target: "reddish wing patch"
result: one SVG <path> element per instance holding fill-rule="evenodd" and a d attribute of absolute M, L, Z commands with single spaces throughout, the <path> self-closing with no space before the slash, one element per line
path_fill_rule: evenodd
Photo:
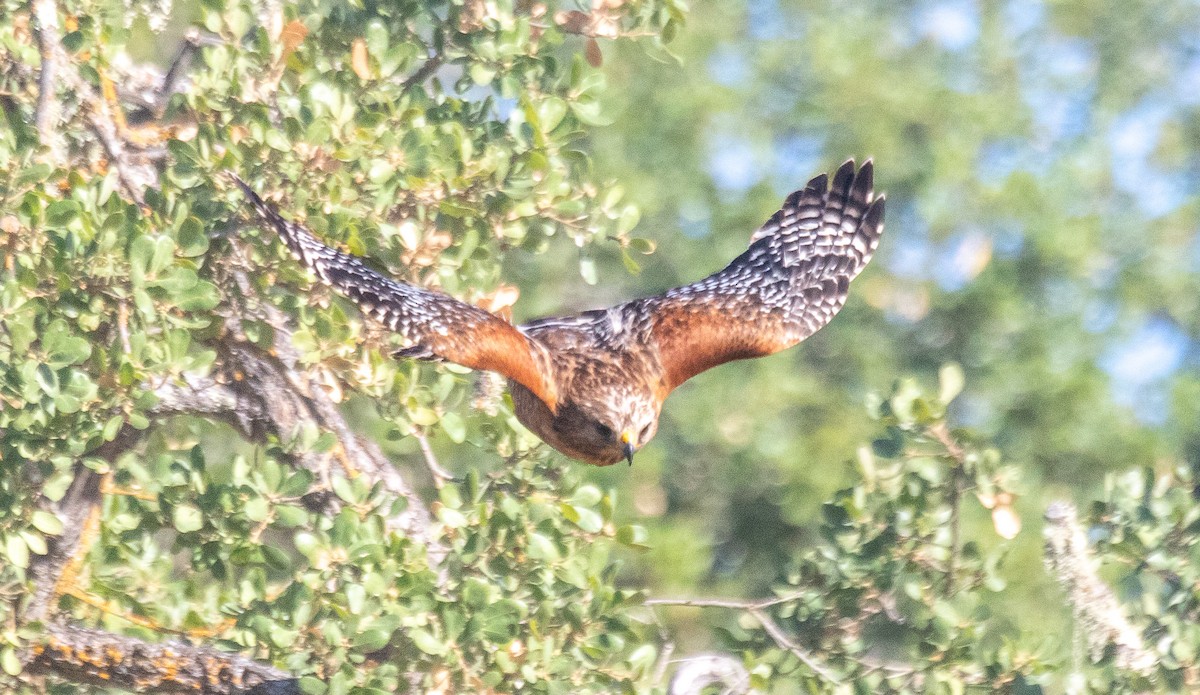
<path fill-rule="evenodd" d="M 558 398 L 548 362 L 544 357 L 537 359 L 545 354 L 532 344 L 532 339 L 522 334 L 512 325 L 496 316 L 488 314 L 488 319 L 471 327 L 461 335 L 441 338 L 433 344 L 435 354 L 442 359 L 475 369 L 495 372 L 525 387 L 546 404 L 551 411 L 556 410 Z"/>
<path fill-rule="evenodd" d="M 664 395 L 697 374 L 730 361 L 766 356 L 791 346 L 793 342 L 788 340 L 780 320 L 765 319 L 751 323 L 732 318 L 725 307 L 699 305 L 696 301 L 665 301 L 654 309 L 653 334 L 664 370 L 665 391 Z"/>

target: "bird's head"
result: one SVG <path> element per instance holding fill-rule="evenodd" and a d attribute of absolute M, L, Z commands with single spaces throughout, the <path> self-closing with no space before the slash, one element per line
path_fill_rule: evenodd
<path fill-rule="evenodd" d="M 657 428 L 658 411 L 652 399 L 632 397 L 593 400 L 586 403 L 564 403 L 555 415 L 553 427 L 561 449 L 570 455 L 593 464 L 605 466 L 625 460 L 632 464 L 634 454 L 654 436 Z"/>

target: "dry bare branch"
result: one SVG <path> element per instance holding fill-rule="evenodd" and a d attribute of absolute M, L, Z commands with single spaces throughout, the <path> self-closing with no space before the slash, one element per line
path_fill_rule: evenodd
<path fill-rule="evenodd" d="M 1077 628 L 1086 638 L 1093 660 L 1098 660 L 1110 645 L 1115 649 L 1115 662 L 1118 667 L 1144 674 L 1152 673 L 1158 659 L 1146 649 L 1139 632 L 1126 618 L 1111 588 L 1099 578 L 1074 506 L 1067 502 L 1060 501 L 1050 504 L 1045 516 L 1046 522 L 1044 530 L 1044 558 L 1046 566 L 1064 589 L 1077 622 Z"/>
<path fill-rule="evenodd" d="M 814 657 L 810 652 L 794 642 L 770 616 L 765 609 L 798 598 L 798 594 L 755 601 L 738 599 L 716 598 L 648 599 L 644 604 L 650 606 L 665 606 L 669 605 L 691 607 L 712 607 L 742 610 L 758 621 L 777 646 L 790 652 L 814 673 L 831 684 L 841 683 L 841 679 L 832 673 Z"/>

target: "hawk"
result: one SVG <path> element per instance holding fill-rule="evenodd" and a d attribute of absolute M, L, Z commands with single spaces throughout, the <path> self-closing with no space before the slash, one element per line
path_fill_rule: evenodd
<path fill-rule="evenodd" d="M 829 179 L 824 173 L 787 197 L 782 207 L 753 235 L 748 249 L 722 270 L 698 282 L 614 306 L 570 316 L 540 319 L 520 326 L 443 293 L 388 278 L 364 265 L 358 258 L 327 246 L 301 225 L 286 220 L 243 181 L 233 176 L 263 223 L 276 232 L 294 256 L 318 278 L 355 302 L 362 311 L 412 343 L 396 356 L 457 363 L 472 369 L 494 371 L 507 378 L 517 419 L 549 445 L 571 458 L 603 467 L 627 459 L 654 437 L 662 404 L 670 392 L 696 374 L 729 361 L 765 356 L 795 345 L 827 324 L 846 302 L 849 284 L 870 260 L 882 234 L 885 196 L 874 196 L 872 161 L 859 168 L 850 159 Z"/>

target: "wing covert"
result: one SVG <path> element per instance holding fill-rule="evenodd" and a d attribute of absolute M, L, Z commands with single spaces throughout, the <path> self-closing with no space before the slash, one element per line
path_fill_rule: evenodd
<path fill-rule="evenodd" d="M 669 391 L 700 372 L 732 360 L 764 356 L 795 345 L 827 324 L 845 303 L 850 282 L 873 256 L 883 229 L 884 196 L 873 196 L 873 163 L 869 160 L 856 172 L 853 159 L 840 166 L 830 186 L 825 174 L 812 179 L 805 188 L 790 194 L 781 208 L 753 236 L 749 249 L 722 270 L 698 282 L 625 305 L 649 320 L 651 338 L 662 364 L 665 388 Z"/>
<path fill-rule="evenodd" d="M 354 301 L 361 310 L 413 343 L 396 354 L 421 359 L 441 359 L 478 370 L 494 371 L 526 387 L 553 411 L 557 408 L 558 396 L 548 353 L 544 346 L 509 323 L 485 310 L 441 293 L 392 279 L 372 270 L 355 257 L 325 245 L 306 228 L 283 218 L 238 177 L 230 175 L 251 203 L 259 217 L 277 233 L 294 256 L 324 282 Z"/>

